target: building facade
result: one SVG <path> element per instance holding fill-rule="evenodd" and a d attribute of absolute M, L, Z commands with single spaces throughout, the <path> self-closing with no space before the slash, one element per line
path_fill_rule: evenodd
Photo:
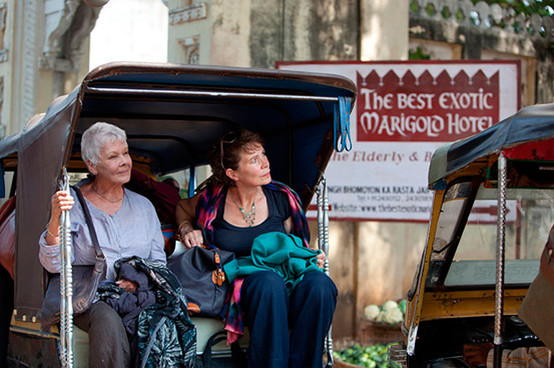
<path fill-rule="evenodd" d="M 294 1 L 280 0 L 246 0 L 227 2 L 220 0 L 168 0 L 169 21 L 168 58 L 169 62 L 273 68 L 277 61 L 337 61 L 360 60 L 364 61 L 405 60 L 409 58 L 428 58 L 436 60 L 479 59 L 488 60 L 513 59 L 521 61 L 521 106 L 554 101 L 554 86 L 552 17 L 523 17 L 496 5 L 490 6 L 481 1 L 475 5 L 469 0 L 409 0 L 395 1 L 345 0 Z M 403 298 L 411 283 L 425 242 L 427 225 L 414 223 L 352 222 L 332 222 L 330 234 L 331 250 L 331 273 L 340 290 L 334 330 L 336 337 L 359 336 L 364 307 L 369 304 Z"/>
<path fill-rule="evenodd" d="M 22 130 L 28 119 L 38 112 L 44 111 L 55 97 L 68 92 L 88 69 L 88 37 L 95 24 L 101 7 L 91 7 L 81 0 L 7 0 L 0 3 L 0 137 Z"/>

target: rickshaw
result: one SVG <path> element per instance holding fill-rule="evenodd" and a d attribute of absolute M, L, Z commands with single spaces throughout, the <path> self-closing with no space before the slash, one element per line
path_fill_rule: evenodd
<path fill-rule="evenodd" d="M 196 177 L 207 162 L 211 146 L 219 136 L 233 128 L 240 127 L 259 132 L 264 137 L 268 157 L 272 164 L 272 177 L 291 186 L 299 195 L 307 211 L 315 192 L 320 193 L 318 203 L 320 224 L 317 229 L 320 247 L 327 247 L 328 205 L 323 173 L 334 149 L 342 149 L 349 140 L 348 119 L 356 93 L 355 85 L 347 78 L 330 75 L 254 69 L 167 64 L 134 63 L 111 63 L 96 68 L 85 77 L 82 83 L 69 94 L 54 100 L 46 112 L 32 118 L 21 132 L 0 141 L 1 171 L 3 178 L 0 188 L 11 202 L 5 208 L 12 217 L 2 217 L 6 222 L 15 215 L 11 234 L 13 249 L 4 243 L 0 246 L 1 273 L 0 296 L 4 309 L 2 333 L 7 335 L 9 323 L 8 367 L 32 367 L 87 366 L 87 334 L 73 326 L 59 329 L 55 326 L 46 331 L 41 330 L 39 314 L 44 297 L 46 277 L 38 258 L 38 239 L 48 220 L 50 198 L 66 171 L 70 179 L 84 174 L 86 169 L 80 158 L 80 141 L 83 131 L 98 120 L 113 123 L 126 131 L 134 168 L 150 178 L 157 179 L 173 173 L 182 173 L 187 182 L 184 195 L 193 195 L 196 184 Z M 198 331 L 197 352 L 201 354 L 209 336 L 223 326 L 217 319 L 192 318 Z M 64 349 L 71 349 L 71 362 L 60 360 L 60 345 L 65 342 Z M 327 365 L 332 366 L 332 343 L 329 335 L 327 342 Z M 221 347 L 214 346 L 213 353 L 228 354 L 229 350 L 221 343 Z"/>
<path fill-rule="evenodd" d="M 469 367 L 464 358 L 464 349 L 473 344 L 488 344 L 488 366 L 501 367 L 502 352 L 511 352 L 518 348 L 543 346 L 543 342 L 517 314 L 530 286 L 539 271 L 539 259 L 554 223 L 554 104 L 525 107 L 514 115 L 471 137 L 450 143 L 438 148 L 431 159 L 429 173 L 429 188 L 434 192 L 434 196 L 427 241 L 411 288 L 407 294 L 408 304 L 406 317 L 402 328 L 406 340 L 389 346 L 390 360 L 408 367 Z"/>

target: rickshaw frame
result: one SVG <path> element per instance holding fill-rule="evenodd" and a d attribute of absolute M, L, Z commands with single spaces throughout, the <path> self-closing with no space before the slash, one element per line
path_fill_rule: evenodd
<path fill-rule="evenodd" d="M 85 168 L 78 155 L 81 133 L 95 121 L 112 122 L 126 130 L 130 150 L 136 167 L 146 171 L 147 175 L 162 175 L 189 168 L 192 178 L 196 167 L 206 164 L 210 147 L 216 138 L 231 128 L 242 127 L 259 132 L 266 141 L 266 149 L 272 164 L 272 176 L 277 180 L 287 183 L 300 195 L 306 211 L 322 179 L 324 170 L 336 145 L 347 138 L 348 117 L 357 92 L 355 85 L 344 77 L 320 74 L 257 69 L 146 63 L 111 63 L 99 67 L 89 73 L 80 85 L 68 95 L 56 98 L 45 113 L 33 117 L 22 132 L 0 141 L 2 170 L 16 170 L 10 196 L 16 195 L 16 216 L 14 274 L 14 308 L 9 336 L 24 339 L 31 337 L 42 341 L 60 338 L 56 330 L 40 331 L 39 314 L 44 292 L 45 274 L 38 260 L 38 239 L 48 219 L 50 197 L 62 179 L 64 170 L 84 172 Z M 43 345 L 34 345 L 32 363 L 56 366 Z M 328 219 L 321 213 L 320 246 L 326 246 Z M 11 346 L 12 359 L 22 358 L 26 352 Z M 188 189 L 189 195 L 193 192 L 196 182 L 191 178 Z M 44 358 L 42 362 L 37 362 L 36 349 Z M 328 207 L 328 203 L 321 199 L 320 208 Z M 328 362 L 332 366 L 332 354 Z"/>
<path fill-rule="evenodd" d="M 429 188 L 434 191 L 433 205 L 429 225 L 426 245 L 411 288 L 408 292 L 408 305 L 406 317 L 402 329 L 406 337 L 402 345 L 393 345 L 390 351 L 392 360 L 409 367 L 414 365 L 420 322 L 425 321 L 480 316 L 494 316 L 494 367 L 500 367 L 503 338 L 503 321 L 505 315 L 517 315 L 518 310 L 526 294 L 527 287 L 505 288 L 505 249 L 506 193 L 508 186 L 506 152 L 514 152 L 536 142 L 537 147 L 546 147 L 544 156 L 529 157 L 528 160 L 539 160 L 549 167 L 554 167 L 554 104 L 528 106 L 514 115 L 471 137 L 447 144 L 437 149 L 432 158 L 429 171 Z M 495 262 L 496 266 L 494 290 L 449 290 L 444 287 L 445 273 L 441 273 L 444 278 L 436 283 L 443 286 L 428 290 L 426 284 L 429 278 L 431 255 L 447 189 L 454 183 L 461 180 L 477 181 L 484 180 L 487 170 L 497 165 L 497 187 L 496 258 Z M 469 202 L 461 215 L 454 238 L 459 240 L 472 208 L 476 192 L 468 196 Z M 548 189 L 554 189 L 554 181 L 551 173 Z M 453 256 L 453 253 L 444 267 L 448 268 Z M 473 185 L 473 190 L 477 191 L 477 185 Z"/>

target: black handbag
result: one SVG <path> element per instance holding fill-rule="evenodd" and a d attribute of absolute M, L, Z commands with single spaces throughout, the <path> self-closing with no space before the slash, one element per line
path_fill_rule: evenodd
<path fill-rule="evenodd" d="M 223 270 L 223 265 L 228 262 L 234 259 L 234 253 L 217 249 L 209 249 L 201 247 L 193 247 L 190 249 L 183 250 L 184 246 L 179 243 L 182 248 L 177 248 L 169 258 L 167 263 L 168 267 L 177 277 L 181 285 L 188 306 L 189 312 L 194 315 L 209 317 L 220 317 L 224 306 L 229 286 Z"/>
<path fill-rule="evenodd" d="M 107 267 L 104 255 L 99 246 L 96 232 L 94 228 L 88 207 L 80 190 L 76 187 L 74 187 L 76 194 L 83 209 L 86 222 L 88 226 L 96 256 L 95 265 L 78 265 L 72 266 L 73 292 L 73 297 L 72 302 L 74 315 L 78 315 L 87 311 L 95 298 L 100 281 L 105 278 Z M 39 316 L 42 328 L 46 329 L 60 321 L 60 304 L 61 300 L 60 289 L 60 273 L 55 274 L 49 274 L 49 279 L 40 314 Z"/>

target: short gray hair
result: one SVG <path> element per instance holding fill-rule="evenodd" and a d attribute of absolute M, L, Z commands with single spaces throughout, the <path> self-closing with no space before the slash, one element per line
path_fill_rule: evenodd
<path fill-rule="evenodd" d="M 109 142 L 118 141 L 126 142 L 127 137 L 125 131 L 115 125 L 104 122 L 97 122 L 84 131 L 81 140 L 81 155 L 84 162 L 90 161 L 92 166 L 96 166 L 100 157 L 101 150 L 104 145 Z"/>

